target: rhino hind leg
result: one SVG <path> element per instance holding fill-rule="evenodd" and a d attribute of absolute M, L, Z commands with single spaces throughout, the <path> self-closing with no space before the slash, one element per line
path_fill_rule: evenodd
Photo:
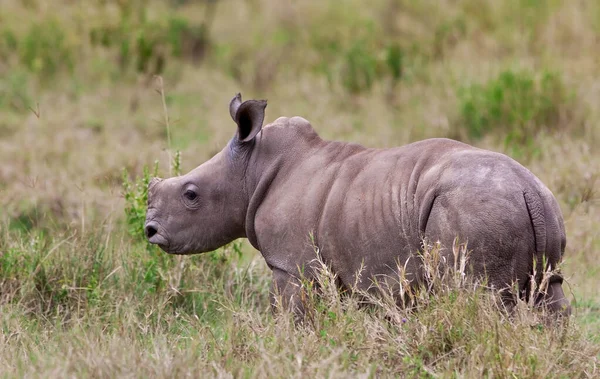
<path fill-rule="evenodd" d="M 526 282 L 529 277 L 529 254 L 534 248 L 530 235 L 531 224 L 528 214 L 519 210 L 518 206 L 502 199 L 498 201 L 491 199 L 484 193 L 468 194 L 458 191 L 447 195 L 441 195 L 436 198 L 424 228 L 424 234 L 429 240 L 440 241 L 445 252 L 450 256 L 455 238 L 466 244 L 469 251 L 469 267 L 474 278 L 485 278 L 489 286 L 499 289 L 511 288 L 514 282 Z M 502 297 L 507 299 L 511 297 L 508 290 Z"/>
<path fill-rule="evenodd" d="M 572 311 L 570 303 L 564 293 L 562 286 L 562 280 L 555 280 L 548 284 L 548 288 L 544 291 L 539 292 L 536 299 L 536 305 L 540 307 L 545 307 L 553 315 L 559 317 L 569 317 Z"/>
<path fill-rule="evenodd" d="M 528 290 L 532 271 L 532 257 L 544 258 L 540 252 L 546 250 L 553 253 L 546 256 L 546 262 L 552 267 L 556 267 L 564 250 L 564 233 L 560 228 L 560 221 L 553 213 L 551 207 L 549 214 L 545 215 L 544 235 L 538 230 L 525 206 L 526 200 L 512 202 L 500 200 L 496 201 L 488 200 L 485 195 L 479 193 L 469 198 L 459 193 L 452 196 L 439 196 L 433 204 L 425 225 L 424 234 L 430 239 L 440 241 L 446 252 L 450 251 L 454 238 L 459 237 L 461 241 L 467 241 L 470 254 L 470 266 L 475 277 L 485 277 L 490 287 L 501 289 L 500 296 L 504 308 L 510 313 L 515 307 L 519 298 L 527 301 L 531 295 Z M 570 315 L 570 306 L 561 286 L 562 280 L 559 275 L 555 275 L 544 292 L 534 293 L 536 305 L 546 307 L 551 313 L 566 316 Z M 534 234 L 536 231 L 538 244 L 541 236 L 545 246 L 536 246 Z M 541 284 L 543 274 L 536 278 L 537 285 Z M 469 204 L 477 204 L 477 207 L 469 208 Z"/>

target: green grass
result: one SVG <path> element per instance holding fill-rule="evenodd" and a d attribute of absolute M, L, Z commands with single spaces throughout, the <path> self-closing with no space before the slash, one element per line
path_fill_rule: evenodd
<path fill-rule="evenodd" d="M 596 41 L 600 30 L 599 7 L 595 2 L 465 1 L 455 2 L 373 1 L 368 4 L 350 0 L 341 8 L 337 2 L 217 1 L 208 6 L 202 1 L 106 1 L 90 3 L 5 0 L 0 15 L 0 377 L 97 376 L 171 377 L 175 376 L 310 377 L 598 377 L 599 338 L 600 180 L 599 56 Z M 289 313 L 272 315 L 269 304 L 270 272 L 259 253 L 242 240 L 202 256 L 172 257 L 145 243 L 141 223 L 145 216 L 145 181 L 156 170 L 162 176 L 190 170 L 220 150 L 236 131 L 226 105 L 237 91 L 248 98 L 268 98 L 267 123 L 281 116 L 303 116 L 324 137 L 379 147 L 397 146 L 427 137 L 452 137 L 507 154 L 524 163 L 554 192 L 564 214 L 568 241 L 563 270 L 575 311 L 567 326 L 546 326 L 544 316 L 522 301 L 511 318 L 499 310 L 495 295 L 435 270 L 435 292 L 415 291 L 416 307 L 398 310 L 386 299 L 370 299 L 379 305 L 365 307 L 358 297 L 341 296 L 332 285 L 332 274 L 323 271 L 320 294 L 308 291 L 309 321 L 296 328 Z M 163 86 L 153 77 L 161 74 Z"/>
<path fill-rule="evenodd" d="M 531 73 L 506 71 L 500 74 L 498 78 L 482 86 L 475 85 L 465 89 L 460 93 L 461 103 L 461 113 L 468 135 L 473 138 L 480 138 L 485 134 L 502 128 L 508 142 L 523 143 L 542 127 L 551 129 L 559 127 L 561 121 L 558 116 L 560 107 L 567 102 L 568 96 L 560 79 L 555 73 L 543 73 L 539 79 L 532 77 Z"/>

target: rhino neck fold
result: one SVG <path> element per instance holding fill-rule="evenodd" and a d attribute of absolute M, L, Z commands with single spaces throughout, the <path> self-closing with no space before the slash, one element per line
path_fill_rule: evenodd
<path fill-rule="evenodd" d="M 255 218 L 260 207 L 269 194 L 270 188 L 277 185 L 276 180 L 279 175 L 289 176 L 294 171 L 294 167 L 300 162 L 305 161 L 310 154 L 315 154 L 315 149 L 322 148 L 323 142 L 308 122 L 300 118 L 281 118 L 270 126 L 265 127 L 257 136 L 251 151 L 248 156 L 245 177 L 246 194 L 248 201 L 245 222 L 246 237 L 256 249 L 261 250 L 255 228 Z"/>
<path fill-rule="evenodd" d="M 265 198 L 283 163 L 283 159 L 279 157 L 269 164 L 265 162 L 254 167 L 258 169 L 247 173 L 246 183 L 248 196 L 248 206 L 245 221 L 245 230 L 246 236 L 252 245 L 258 250 L 260 249 L 255 229 L 255 216 L 260 206 Z"/>

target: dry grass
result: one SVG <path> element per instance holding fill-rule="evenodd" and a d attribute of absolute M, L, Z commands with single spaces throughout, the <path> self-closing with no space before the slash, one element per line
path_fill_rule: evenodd
<path fill-rule="evenodd" d="M 386 307 L 362 310 L 355 299 L 341 299 L 334 293 L 312 300 L 316 310 L 314 324 L 295 330 L 288 315 L 272 318 L 268 305 L 269 272 L 259 254 L 246 244 L 227 247 L 222 253 L 175 260 L 130 237 L 125 230 L 121 177 L 123 167 L 135 176 L 157 159 L 164 174 L 169 168 L 163 106 L 150 72 L 137 74 L 133 66 L 119 70 L 116 48 L 105 49 L 89 45 L 91 28 L 118 23 L 118 1 L 84 6 L 71 2 L 41 0 L 5 0 L 0 15 L 0 370 L 1 376 L 261 376 L 284 377 L 401 376 L 598 377 L 600 321 L 599 268 L 600 252 L 600 94 L 600 20 L 597 16 L 600 5 L 593 1 L 553 2 L 539 9 L 521 1 L 372 2 L 368 8 L 356 0 L 341 9 L 333 2 L 219 1 L 210 27 L 211 51 L 199 64 L 169 56 L 163 74 L 173 148 L 182 151 L 184 172 L 196 166 L 220 149 L 235 131 L 226 107 L 231 96 L 240 90 L 246 98 L 268 98 L 267 121 L 298 114 L 308 119 L 322 136 L 382 147 L 405 144 L 420 138 L 463 135 L 459 91 L 473 84 L 486 85 L 504 71 L 558 72 L 570 101 L 561 103 L 560 125 L 551 129 L 543 127 L 523 146 L 505 145 L 503 134 L 493 133 L 469 141 L 484 148 L 506 152 L 527 165 L 555 193 L 565 216 L 568 241 L 564 268 L 575 313 L 567 328 L 541 327 L 539 316 L 523 303 L 513 319 L 495 310 L 495 300 L 484 292 L 447 285 L 415 313 Z M 28 69 L 23 57 L 27 32 L 33 23 L 42 25 L 54 18 L 65 32 L 64 47 L 76 56 L 72 70 L 62 64 L 53 72 Z M 373 87 L 351 94 L 342 80 L 348 69 L 347 53 L 357 40 L 366 41 L 360 48 L 373 55 Z M 204 21 L 205 7 L 192 1 L 176 9 L 154 0 L 147 8 L 149 19 L 161 22 L 174 15 L 196 23 Z M 397 42 L 405 55 L 401 80 L 392 81 L 384 63 L 387 46 Z M 15 48 L 8 45 L 5 31 L 9 29 L 19 41 Z M 325 47 L 331 40 L 340 42 L 335 52 Z"/>

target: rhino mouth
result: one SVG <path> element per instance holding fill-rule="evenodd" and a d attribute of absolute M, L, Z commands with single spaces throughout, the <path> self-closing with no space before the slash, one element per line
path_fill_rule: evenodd
<path fill-rule="evenodd" d="M 158 246 L 162 249 L 166 251 L 169 247 L 169 244 L 167 239 L 161 235 L 157 234 L 156 234 L 147 240 L 149 241 L 149 242 Z"/>

